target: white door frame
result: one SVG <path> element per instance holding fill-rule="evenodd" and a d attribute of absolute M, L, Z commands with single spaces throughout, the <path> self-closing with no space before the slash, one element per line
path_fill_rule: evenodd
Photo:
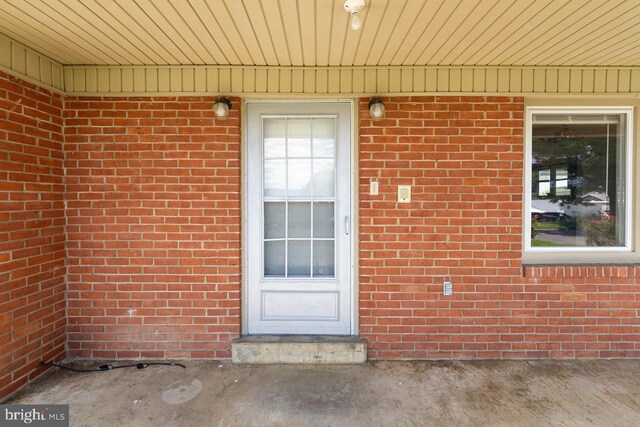
<path fill-rule="evenodd" d="M 248 251 L 248 214 L 247 210 L 248 202 L 248 139 L 246 130 L 248 125 L 247 104 L 256 103 L 284 103 L 288 104 L 303 103 L 342 103 L 350 105 L 351 114 L 350 151 L 351 157 L 350 184 L 351 200 L 350 213 L 351 222 L 350 259 L 351 325 L 350 335 L 354 336 L 359 334 L 359 266 L 357 262 L 359 251 L 359 227 L 358 206 L 359 202 L 358 189 L 358 166 L 359 162 L 358 151 L 358 101 L 351 99 L 243 99 L 241 109 L 241 215 L 242 239 L 241 243 L 242 261 L 241 316 L 241 335 L 248 335 L 248 272 L 249 268 Z"/>

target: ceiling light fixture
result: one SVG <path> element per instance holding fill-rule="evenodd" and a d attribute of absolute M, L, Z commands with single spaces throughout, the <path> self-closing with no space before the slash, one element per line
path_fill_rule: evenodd
<path fill-rule="evenodd" d="M 350 25 L 353 30 L 359 30 L 362 25 L 362 20 L 359 15 L 359 12 L 364 8 L 365 4 L 365 0 L 346 0 L 344 4 L 344 8 L 351 16 L 351 21 Z"/>
<path fill-rule="evenodd" d="M 232 106 L 230 100 L 225 97 L 219 97 L 215 102 L 213 106 L 213 110 L 216 117 L 220 119 L 226 119 L 228 116 Z"/>
<path fill-rule="evenodd" d="M 385 107 L 383 102 L 381 98 L 372 98 L 368 104 L 370 115 L 373 120 L 379 120 L 385 118 Z"/>

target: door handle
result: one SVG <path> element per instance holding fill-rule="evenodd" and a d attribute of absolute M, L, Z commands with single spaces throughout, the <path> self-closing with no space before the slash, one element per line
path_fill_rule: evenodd
<path fill-rule="evenodd" d="M 345 216 L 345 221 L 344 219 L 345 225 L 345 234 L 348 235 L 349 235 L 350 229 L 350 220 L 349 216 Z"/>

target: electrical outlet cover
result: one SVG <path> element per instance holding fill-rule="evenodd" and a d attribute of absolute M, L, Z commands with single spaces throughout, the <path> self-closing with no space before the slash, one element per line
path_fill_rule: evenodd
<path fill-rule="evenodd" d="M 370 195 L 378 195 L 379 191 L 379 186 L 378 181 L 371 181 L 370 184 Z"/>
<path fill-rule="evenodd" d="M 398 188 L 398 203 L 410 203 L 411 201 L 411 186 L 407 185 L 399 185 Z"/>

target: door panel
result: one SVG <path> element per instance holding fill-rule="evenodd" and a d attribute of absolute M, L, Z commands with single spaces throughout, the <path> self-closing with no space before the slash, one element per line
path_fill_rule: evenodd
<path fill-rule="evenodd" d="M 347 103 L 249 103 L 247 109 L 247 231 L 246 235 L 247 261 L 247 332 L 251 334 L 350 334 L 352 330 L 351 307 L 352 296 L 350 239 L 351 183 L 351 104 Z"/>

